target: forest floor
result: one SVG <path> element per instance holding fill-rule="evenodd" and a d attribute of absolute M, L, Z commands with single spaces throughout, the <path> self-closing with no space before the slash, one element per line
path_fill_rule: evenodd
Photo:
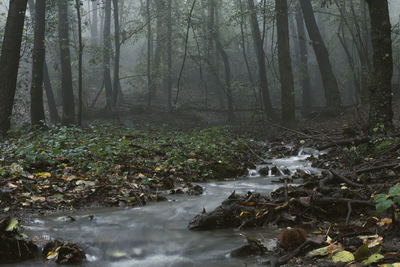
<path fill-rule="evenodd" d="M 301 147 L 310 147 L 327 152 L 317 157 L 309 157 L 314 167 L 324 169 L 321 175 L 310 175 L 301 171 L 281 178 L 283 186 L 269 196 L 255 195 L 233 195 L 214 211 L 198 215 L 191 223 L 193 229 L 215 229 L 227 227 L 256 227 L 274 224 L 280 227 L 298 227 L 279 236 L 280 246 L 270 251 L 265 248 L 263 241 L 248 237 L 249 245 L 234 252 L 233 256 L 257 257 L 260 261 L 269 262 L 273 265 L 313 265 L 326 266 L 335 262 L 361 262 L 368 260 L 376 263 L 400 262 L 400 240 L 397 209 L 400 202 L 400 152 L 400 134 L 396 132 L 387 133 L 383 127 L 377 127 L 371 136 L 362 129 L 363 121 L 351 113 L 329 120 L 318 115 L 303 122 L 295 129 L 267 122 L 245 120 L 233 126 L 217 127 L 218 121 L 209 121 L 198 115 L 179 114 L 172 117 L 161 112 L 150 115 L 126 116 L 119 119 L 124 126 L 103 121 L 91 123 L 83 129 L 51 126 L 45 131 L 13 132 L 10 138 L 0 143 L 0 209 L 3 215 L 0 221 L 0 240 L 10 240 L 9 230 L 19 236 L 14 218 L 25 219 L 31 215 L 45 214 L 64 210 L 112 206 L 131 206 L 144 205 L 150 201 L 162 201 L 170 194 L 202 194 L 202 188 L 195 182 L 236 177 L 246 175 L 248 170 L 267 158 L 279 158 L 296 155 Z M 72 244 L 53 243 L 46 254 L 47 259 L 62 249 L 69 251 L 77 259 L 81 258 L 83 252 Z M 225 222 L 228 217 L 230 225 L 218 224 L 214 222 Z M 13 255 L 7 256 L 22 259 L 15 250 Z M 253 140 L 268 141 L 266 145 Z M 27 242 L 25 247 L 30 248 L 32 244 Z M 306 240 L 302 228 L 308 234 Z M 28 249 L 27 255 L 34 252 Z"/>

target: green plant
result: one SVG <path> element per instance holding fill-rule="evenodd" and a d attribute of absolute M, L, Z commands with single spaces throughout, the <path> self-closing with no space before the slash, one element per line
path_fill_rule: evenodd
<path fill-rule="evenodd" d="M 400 205 L 400 184 L 398 184 L 390 188 L 388 194 L 379 194 L 375 195 L 374 199 L 374 203 L 376 207 L 377 214 L 379 214 L 389 209 L 390 208 L 392 208 L 392 215 L 393 223 L 396 219 L 396 212 L 395 212 L 397 205 Z"/>

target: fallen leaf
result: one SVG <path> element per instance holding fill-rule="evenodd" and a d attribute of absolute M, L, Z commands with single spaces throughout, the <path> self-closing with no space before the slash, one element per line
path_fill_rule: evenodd
<path fill-rule="evenodd" d="M 346 263 L 354 261 L 355 259 L 354 255 L 350 252 L 345 250 L 344 250 L 337 252 L 334 256 L 333 254 L 332 261 L 335 263 L 342 262 Z"/>
<path fill-rule="evenodd" d="M 377 254 L 372 254 L 369 258 L 363 261 L 363 265 L 367 265 L 378 262 L 379 260 L 384 258 L 384 256 L 380 254 L 379 254 L 375 253 Z"/>

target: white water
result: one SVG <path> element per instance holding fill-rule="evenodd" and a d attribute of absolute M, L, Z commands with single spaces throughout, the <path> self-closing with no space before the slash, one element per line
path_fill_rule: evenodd
<path fill-rule="evenodd" d="M 207 183 L 202 185 L 205 189 L 203 196 L 170 196 L 168 202 L 152 203 L 145 207 L 122 209 L 113 208 L 80 212 L 61 216 L 53 216 L 37 219 L 25 226 L 29 235 L 49 235 L 54 238 L 64 240 L 70 240 L 77 243 L 84 248 L 87 253 L 87 266 L 113 266 L 117 267 L 132 266 L 211 266 L 251 266 L 256 264 L 254 259 L 246 260 L 233 259 L 229 255 L 230 251 L 246 243 L 239 231 L 232 229 L 200 232 L 187 230 L 188 222 L 204 208 L 209 212 L 214 209 L 234 191 L 238 193 L 245 193 L 249 191 L 267 194 L 279 186 L 270 182 L 278 177 L 261 177 L 256 170 L 264 166 L 260 166 L 255 170 L 250 171 L 250 176 L 239 180 Z M 275 165 L 280 168 L 288 168 L 292 171 L 299 169 L 316 172 L 305 159 L 309 156 L 299 152 L 299 156 L 282 159 L 271 160 L 271 164 Z M 277 237 L 277 231 L 273 229 L 259 229 L 245 232 L 248 235 L 268 240 Z M 71 215 L 77 220 L 71 223 L 66 219 L 66 215 Z M 24 266 L 41 266 L 41 263 L 29 262 Z M 94 215 L 94 220 L 90 220 L 89 215 Z M 303 151 L 307 153 L 315 153 L 315 151 Z"/>

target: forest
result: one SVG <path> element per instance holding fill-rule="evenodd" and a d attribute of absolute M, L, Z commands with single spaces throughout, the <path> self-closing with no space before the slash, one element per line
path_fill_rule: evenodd
<path fill-rule="evenodd" d="M 336 266 L 400 266 L 400 0 L 3 0 L 0 4 L 0 264 L 11 266 L 75 265 L 80 266 Z"/>

